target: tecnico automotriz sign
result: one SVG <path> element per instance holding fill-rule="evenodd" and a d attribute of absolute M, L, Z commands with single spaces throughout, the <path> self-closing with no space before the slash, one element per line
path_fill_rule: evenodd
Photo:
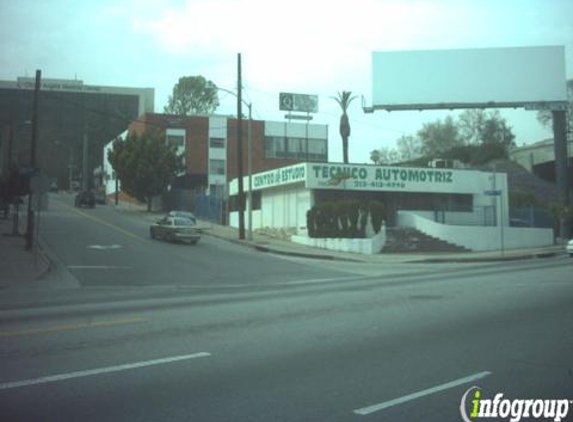
<path fill-rule="evenodd" d="M 313 189 L 321 189 L 375 191 L 392 191 L 415 192 L 444 193 L 480 193 L 487 188 L 491 188 L 491 180 L 488 173 L 474 170 L 464 170 L 433 168 L 421 168 L 391 167 L 368 165 L 353 165 L 322 163 L 303 163 L 255 174 L 252 177 L 252 187 L 256 190 L 304 182 L 306 188 Z M 236 179 L 231 185 L 231 193 L 236 192 Z M 244 184 L 249 180 L 245 177 Z"/>
<path fill-rule="evenodd" d="M 401 191 L 424 192 L 442 192 L 446 193 L 457 192 L 473 193 L 479 190 L 476 184 L 476 175 L 484 175 L 481 172 L 449 169 L 390 167 L 362 165 L 320 164 L 308 164 L 307 188 L 363 190 L 368 191 Z"/>

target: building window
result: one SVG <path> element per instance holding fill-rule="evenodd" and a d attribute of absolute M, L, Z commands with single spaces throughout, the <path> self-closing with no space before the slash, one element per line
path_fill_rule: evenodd
<path fill-rule="evenodd" d="M 178 148 L 184 147 L 185 143 L 185 141 L 184 136 L 180 135 L 167 135 L 167 143 L 174 146 Z"/>
<path fill-rule="evenodd" d="M 302 137 L 279 137 L 267 136 L 265 139 L 265 158 L 285 158 L 298 159 L 323 162 L 327 161 L 327 139 L 314 139 Z M 307 151 L 307 144 L 308 146 L 308 154 Z"/>
<path fill-rule="evenodd" d="M 252 209 L 255 210 L 260 210 L 261 208 L 261 191 L 259 190 L 257 191 L 253 191 L 252 194 Z"/>
<path fill-rule="evenodd" d="M 313 161 L 326 162 L 327 160 L 327 141 L 324 139 L 309 139 L 309 160 Z"/>
<path fill-rule="evenodd" d="M 290 158 L 306 159 L 306 138 L 292 138 L 287 138 L 288 147 L 287 156 Z"/>
<path fill-rule="evenodd" d="M 225 139 L 223 138 L 210 138 L 210 147 L 213 148 L 225 148 Z"/>
<path fill-rule="evenodd" d="M 225 175 L 225 160 L 224 160 L 213 159 L 209 160 L 209 174 L 214 175 Z"/>
<path fill-rule="evenodd" d="M 267 136 L 265 139 L 265 158 L 286 158 L 286 153 L 285 138 L 283 137 Z"/>

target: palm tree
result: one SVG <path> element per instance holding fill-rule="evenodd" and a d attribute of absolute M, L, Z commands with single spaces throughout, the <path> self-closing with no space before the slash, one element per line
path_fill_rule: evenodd
<path fill-rule="evenodd" d="M 343 91 L 338 93 L 337 97 L 333 97 L 336 102 L 338 103 L 342 110 L 342 115 L 340 119 L 340 123 L 339 130 L 342 140 L 343 144 L 343 160 L 346 165 L 348 162 L 348 139 L 350 135 L 351 131 L 350 125 L 347 113 L 348 108 L 350 104 L 356 97 L 351 95 L 351 91 Z"/>

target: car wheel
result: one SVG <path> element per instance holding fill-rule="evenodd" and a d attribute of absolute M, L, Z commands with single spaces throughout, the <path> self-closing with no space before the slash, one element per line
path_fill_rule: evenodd
<path fill-rule="evenodd" d="M 191 243 L 191 245 L 196 245 L 198 242 L 198 240 L 193 240 L 189 243 Z"/>

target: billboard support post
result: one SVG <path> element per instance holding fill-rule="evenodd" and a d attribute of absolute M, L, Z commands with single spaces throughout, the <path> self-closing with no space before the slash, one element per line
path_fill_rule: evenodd
<path fill-rule="evenodd" d="M 567 206 L 570 204 L 569 197 L 568 165 L 567 144 L 566 112 L 561 110 L 552 110 L 553 124 L 554 143 L 555 163 L 555 179 L 558 191 L 560 205 Z M 570 229 L 568 221 L 560 216 L 559 219 L 560 237 L 562 241 L 567 238 Z"/>

